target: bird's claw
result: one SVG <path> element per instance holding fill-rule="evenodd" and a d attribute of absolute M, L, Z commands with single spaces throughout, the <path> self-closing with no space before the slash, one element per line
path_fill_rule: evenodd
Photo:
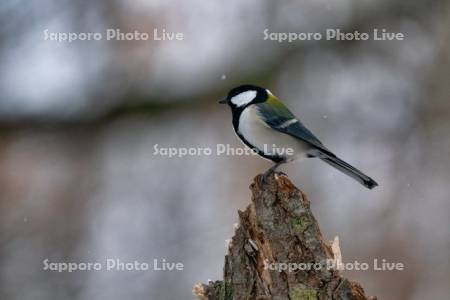
<path fill-rule="evenodd" d="M 270 170 L 267 172 L 263 173 L 261 177 L 261 181 L 264 185 L 268 183 L 268 179 L 269 177 L 273 172 L 274 171 Z"/>

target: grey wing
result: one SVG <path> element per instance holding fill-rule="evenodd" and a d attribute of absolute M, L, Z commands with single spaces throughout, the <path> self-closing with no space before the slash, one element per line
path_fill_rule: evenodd
<path fill-rule="evenodd" d="M 320 152 L 329 156 L 334 157 L 335 155 L 323 145 L 321 141 L 298 120 L 285 106 L 281 107 L 275 107 L 272 105 L 270 106 L 264 103 L 258 105 L 258 111 L 265 123 L 273 129 L 278 131 L 289 135 L 302 140 L 308 143 Z"/>

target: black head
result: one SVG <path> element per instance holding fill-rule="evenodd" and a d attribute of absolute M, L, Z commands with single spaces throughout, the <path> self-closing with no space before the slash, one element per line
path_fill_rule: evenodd
<path fill-rule="evenodd" d="M 218 102 L 223 104 L 227 104 L 233 109 L 231 110 L 238 109 L 242 109 L 251 104 L 265 102 L 268 98 L 268 93 L 266 89 L 257 86 L 251 85 L 241 85 L 229 91 L 227 97 Z"/>

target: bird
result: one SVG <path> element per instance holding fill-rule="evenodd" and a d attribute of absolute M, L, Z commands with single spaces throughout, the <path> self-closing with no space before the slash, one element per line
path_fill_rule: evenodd
<path fill-rule="evenodd" d="M 236 134 L 243 143 L 264 158 L 270 160 L 275 163 L 262 175 L 263 182 L 267 182 L 267 178 L 282 164 L 306 158 L 318 158 L 328 164 L 359 182 L 368 189 L 378 186 L 377 182 L 356 168 L 338 157 L 332 152 L 273 94 L 265 88 L 249 84 L 244 84 L 230 90 L 225 98 L 218 102 L 222 104 L 227 104 L 231 108 L 233 128 Z"/>

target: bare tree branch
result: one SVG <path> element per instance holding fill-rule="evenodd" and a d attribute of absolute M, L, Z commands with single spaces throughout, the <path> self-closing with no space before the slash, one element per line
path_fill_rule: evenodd
<path fill-rule="evenodd" d="M 252 194 L 252 202 L 243 212 L 239 210 L 239 222 L 225 258 L 224 275 L 224 280 L 195 285 L 193 293 L 196 297 L 203 300 L 248 299 L 287 299 L 294 300 L 305 299 L 309 300 L 318 299 L 355 299 L 359 300 L 374 299 L 366 297 L 363 289 L 359 284 L 341 277 L 336 267 L 329 267 L 338 264 L 340 257 L 340 251 L 337 238 L 332 245 L 323 238 L 317 222 L 310 209 L 310 203 L 304 194 L 293 185 L 285 175 L 278 173 L 271 176 L 267 184 L 261 184 L 261 176 L 257 176 L 251 186 Z M 289 266 L 294 270 L 280 270 Z"/>

